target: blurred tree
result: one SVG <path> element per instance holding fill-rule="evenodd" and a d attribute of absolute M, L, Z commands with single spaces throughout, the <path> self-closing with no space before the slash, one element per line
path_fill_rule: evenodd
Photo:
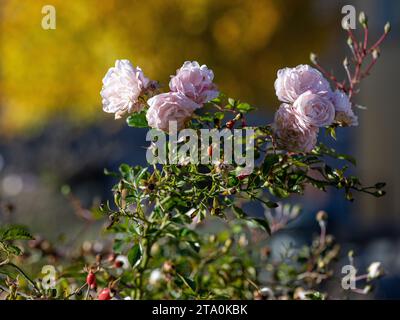
<path fill-rule="evenodd" d="M 27 129 L 38 128 L 54 116 L 62 116 L 78 121 L 91 121 L 103 115 L 100 111 L 100 97 L 101 79 L 116 59 L 126 58 L 141 66 L 149 77 L 168 83 L 169 77 L 186 60 L 197 60 L 215 70 L 216 80 L 223 91 L 259 105 L 268 98 L 272 98 L 274 80 L 277 68 L 307 61 L 309 49 L 318 50 L 325 31 L 329 26 L 331 20 L 319 18 L 311 1 L 275 0 L 159 0 L 133 1 L 111 0 L 106 1 L 84 0 L 68 1 L 52 0 L 51 4 L 56 8 L 57 27 L 54 31 L 41 29 L 42 8 L 49 1 L 39 0 L 2 0 L 0 26 L 1 37 L 0 54 L 1 133 L 11 134 Z"/>

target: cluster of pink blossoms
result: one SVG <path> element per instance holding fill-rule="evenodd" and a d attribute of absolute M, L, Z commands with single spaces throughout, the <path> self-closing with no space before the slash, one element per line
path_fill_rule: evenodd
<path fill-rule="evenodd" d="M 187 121 L 191 118 L 193 113 L 196 109 L 201 108 L 203 104 L 215 98 L 219 95 L 216 86 L 213 82 L 214 75 L 212 70 L 208 69 L 206 65 L 200 66 L 198 62 L 194 62 L 186 61 L 180 69 L 178 69 L 176 75 L 172 76 L 169 84 L 170 92 L 158 95 L 151 98 L 147 102 L 150 107 L 146 115 L 148 123 L 150 127 L 159 129 L 167 132 L 169 128 L 169 121 L 176 121 L 178 130 L 184 128 Z"/>
<path fill-rule="evenodd" d="M 169 121 L 176 121 L 178 130 L 184 128 L 187 121 L 191 118 L 195 110 L 202 107 L 204 103 L 208 102 L 217 97 L 219 93 L 213 81 L 214 76 L 213 72 L 204 65 L 200 66 L 198 62 L 191 62 L 187 61 L 183 65 L 171 79 L 169 84 L 170 92 L 159 94 L 154 96 L 147 100 L 148 108 L 146 115 L 147 120 L 150 127 L 165 131 L 169 131 Z M 103 110 L 106 112 L 115 113 L 115 117 L 119 118 L 126 112 L 138 112 L 144 109 L 146 105 L 140 102 L 140 97 L 145 94 L 151 83 L 144 75 L 140 67 L 134 68 L 128 60 L 117 60 L 115 67 L 110 69 L 103 80 L 103 87 L 101 94 L 103 101 Z"/>
<path fill-rule="evenodd" d="M 201 108 L 203 104 L 217 97 L 219 93 L 213 81 L 214 77 L 213 71 L 195 61 L 193 62 L 187 61 L 183 65 L 170 80 L 169 85 L 170 92 L 154 95 L 152 89 L 154 82 L 147 78 L 139 67 L 135 67 L 127 60 L 117 60 L 114 67 L 110 68 L 103 80 L 103 86 L 101 93 L 104 111 L 114 113 L 117 119 L 127 112 L 139 112 L 146 108 L 146 97 L 150 97 L 147 101 L 149 108 L 146 114 L 147 122 L 150 127 L 169 132 L 169 121 L 176 121 L 178 131 L 186 126 L 187 121 L 191 119 L 195 110 Z M 319 128 L 329 126 L 335 123 L 342 126 L 353 126 L 358 124 L 357 118 L 353 112 L 350 100 L 346 93 L 340 90 L 332 91 L 328 82 L 319 71 L 307 65 L 300 65 L 294 68 L 286 68 L 278 71 L 275 83 L 276 95 L 282 103 L 275 116 L 274 127 L 275 136 L 279 147 L 285 150 L 293 152 L 310 152 L 316 145 Z"/>
<path fill-rule="evenodd" d="M 294 68 L 286 68 L 278 71 L 275 83 L 276 94 L 278 98 L 282 103 L 275 115 L 274 129 L 277 140 L 278 146 L 283 149 L 294 152 L 310 152 L 316 145 L 319 128 L 329 126 L 336 123 L 342 126 L 354 126 L 358 124 L 357 116 L 353 112 L 352 105 L 348 96 L 341 90 L 332 91 L 328 82 L 319 71 L 307 65 L 300 65 Z"/>

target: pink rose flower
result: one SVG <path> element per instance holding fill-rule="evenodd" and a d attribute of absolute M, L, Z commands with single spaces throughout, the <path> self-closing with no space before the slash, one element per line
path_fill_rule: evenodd
<path fill-rule="evenodd" d="M 280 101 L 288 103 L 294 103 L 297 98 L 306 91 L 310 91 L 313 93 L 324 92 L 330 92 L 331 90 L 328 82 L 318 70 L 308 65 L 300 65 L 294 68 L 286 68 L 282 69 L 277 72 L 277 77 L 275 84 L 276 95 Z"/>
<path fill-rule="evenodd" d="M 198 104 L 203 104 L 217 97 L 219 93 L 213 81 L 214 75 L 212 70 L 208 69 L 206 65 L 200 66 L 198 62 L 194 61 L 195 62 L 186 61 L 181 68 L 177 70 L 177 74 L 171 78 L 169 85 L 171 91 L 178 92 L 183 94 Z"/>
<path fill-rule="evenodd" d="M 292 152 L 309 152 L 316 146 L 318 132 L 318 128 L 314 127 L 309 127 L 305 128 L 299 126 L 298 119 L 295 111 L 292 105 L 286 104 L 282 104 L 275 115 L 274 127 L 274 131 L 277 141 L 278 146 L 284 150 Z"/>
<path fill-rule="evenodd" d="M 336 90 L 332 95 L 332 100 L 336 111 L 335 120 L 338 123 L 343 126 L 358 126 L 358 117 L 354 113 L 352 108 L 352 104 L 347 94 L 340 90 Z"/>
<path fill-rule="evenodd" d="M 169 133 L 169 121 L 176 121 L 177 125 L 177 130 L 184 128 L 187 121 L 192 117 L 193 113 L 200 105 L 194 102 L 181 93 L 171 92 L 157 95 L 149 99 L 147 102 L 150 107 L 147 112 L 146 117 L 150 127 L 162 130 Z"/>
<path fill-rule="evenodd" d="M 117 60 L 115 63 L 115 67 L 110 68 L 103 79 L 103 86 L 101 91 L 103 110 L 108 113 L 115 113 L 115 118 L 118 119 L 126 112 L 138 112 L 144 108 L 144 104 L 139 102 L 139 97 L 148 86 L 150 83 L 149 79 L 145 77 L 142 71 L 139 67 L 134 68 L 128 60 Z"/>
<path fill-rule="evenodd" d="M 331 125 L 333 123 L 335 116 L 335 108 L 327 92 L 320 92 L 316 94 L 311 91 L 306 91 L 305 93 L 301 94 L 293 104 L 293 108 L 296 114 L 298 120 L 301 127 L 306 128 L 311 126 L 316 127 L 323 127 Z"/>

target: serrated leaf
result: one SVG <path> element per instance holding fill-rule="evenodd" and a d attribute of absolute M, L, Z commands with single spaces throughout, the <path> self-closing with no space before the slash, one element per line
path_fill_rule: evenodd
<path fill-rule="evenodd" d="M 29 240 L 33 239 L 33 237 L 24 227 L 20 226 L 12 226 L 3 231 L 0 236 L 0 240 L 3 241 L 22 240 Z"/>

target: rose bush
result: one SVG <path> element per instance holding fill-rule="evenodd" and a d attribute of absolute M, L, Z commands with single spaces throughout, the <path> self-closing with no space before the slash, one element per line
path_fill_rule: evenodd
<path fill-rule="evenodd" d="M 129 126 L 153 128 L 168 132 L 170 121 L 176 121 L 178 129 L 190 128 L 196 131 L 206 128 L 232 130 L 240 128 L 252 128 L 254 143 L 252 147 L 257 162 L 253 170 L 248 170 L 236 161 L 229 162 L 211 146 L 206 147 L 208 156 L 216 156 L 217 160 L 204 164 L 182 161 L 177 164 L 165 163 L 144 167 L 121 164 L 118 172 L 105 172 L 117 179 L 113 191 L 113 200 L 92 211 L 95 216 L 108 217 L 106 230 L 111 236 L 112 244 L 87 243 L 73 256 L 40 238 L 33 240 L 29 232 L 21 227 L 9 226 L 0 230 L 1 259 L 0 272 L 8 276 L 0 278 L 3 295 L 10 299 L 157 299 L 322 299 L 330 296 L 320 291 L 320 284 L 332 277 L 333 263 L 339 252 L 339 247 L 327 232 L 327 213 L 318 212 L 316 219 L 321 231 L 311 244 L 290 252 L 282 252 L 280 261 L 271 259 L 269 242 L 271 237 L 298 216 L 298 210 L 282 202 L 294 194 L 303 194 L 306 188 L 313 187 L 324 191 L 328 188 L 341 189 L 348 200 L 353 200 L 353 192 L 363 192 L 377 197 L 384 196 L 384 182 L 364 187 L 356 176 L 346 174 L 347 166 L 356 162 L 352 157 L 341 154 L 317 141 L 319 130 L 325 130 L 334 137 L 336 128 L 357 124 L 353 99 L 358 83 L 369 74 L 378 57 L 376 52 L 389 31 L 386 25 L 384 35 L 370 49 L 356 41 L 351 42 L 353 58 L 344 63 L 348 80 L 339 81 L 319 65 L 315 55 L 310 56 L 315 67 L 303 65 L 278 71 L 275 87 L 278 100 L 282 102 L 275 115 L 274 123 L 253 127 L 246 122 L 246 115 L 254 109 L 251 105 L 228 97 L 217 91 L 212 70 L 196 62 L 186 62 L 171 79 L 168 90 L 164 93 L 157 83 L 145 77 L 141 69 L 124 60 L 118 60 L 105 76 L 101 93 L 104 111 L 114 113 L 117 119 L 128 113 L 127 122 Z M 38 279 L 33 279 L 17 265 L 29 258 L 29 252 L 22 256 L 18 241 L 29 239 L 31 254 L 53 261 L 70 262 L 56 266 L 59 274 L 53 287 Z M 363 292 L 368 292 L 371 282 L 382 274 L 380 263 L 373 263 L 368 274 L 358 276 L 365 281 Z M 246 211 L 245 203 L 256 202 L 264 207 L 263 214 L 253 215 Z M 347 162 L 342 167 L 334 168 L 328 162 L 329 157 Z M 363 70 L 363 64 L 368 56 L 373 61 Z M 207 228 L 210 224 L 219 226 L 218 230 Z M 354 264 L 353 255 L 349 254 L 349 263 Z M 331 89 L 329 80 L 334 84 L 335 90 Z M 348 30 L 350 38 L 354 38 L 352 31 Z M 355 68 L 350 70 L 350 60 Z M 361 25 L 367 30 L 366 22 Z"/>

